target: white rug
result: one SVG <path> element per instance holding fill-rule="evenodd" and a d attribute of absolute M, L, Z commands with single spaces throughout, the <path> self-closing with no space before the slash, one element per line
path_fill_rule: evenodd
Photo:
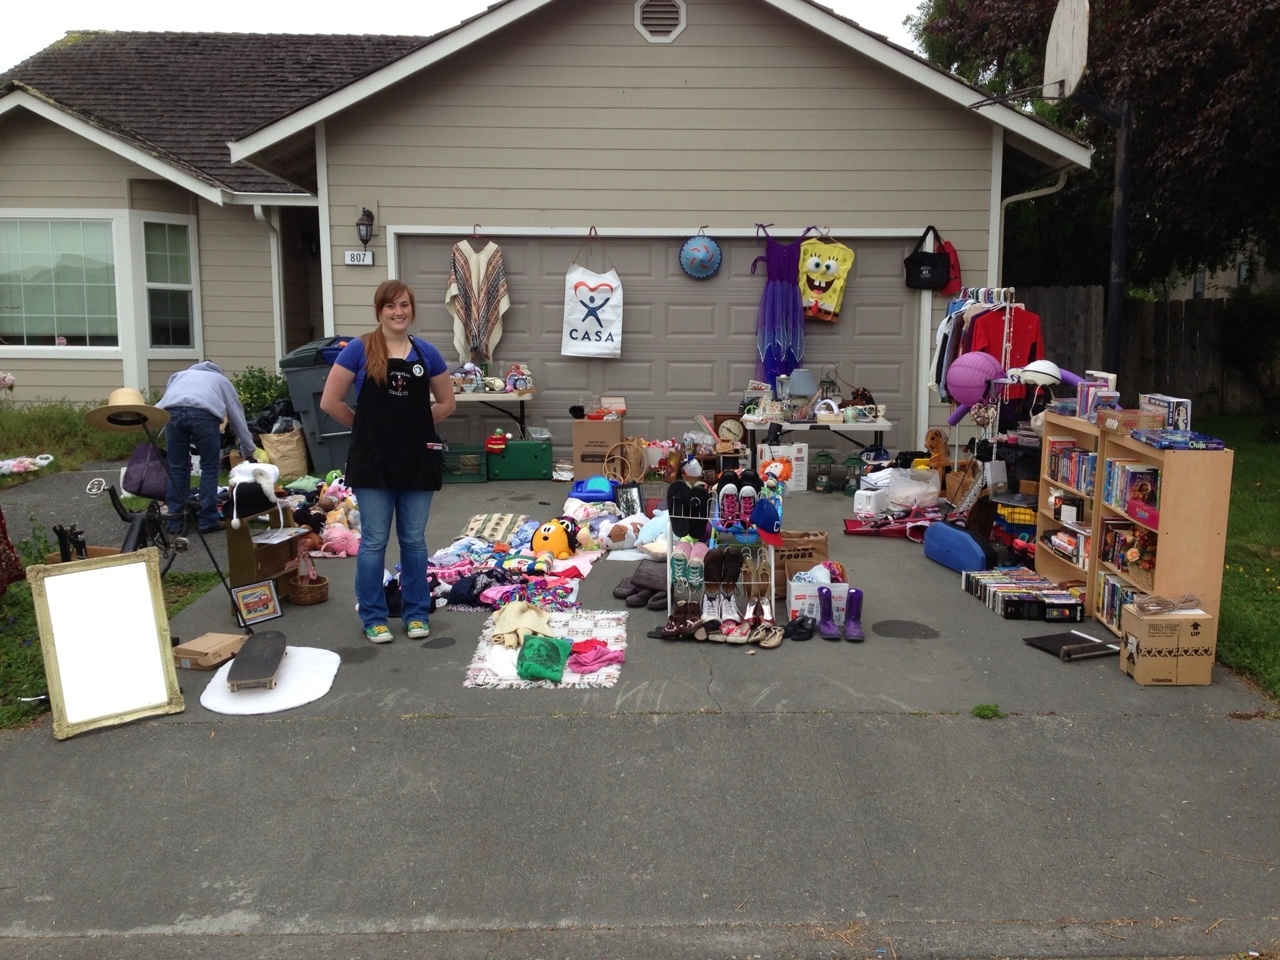
<path fill-rule="evenodd" d="M 463 686 L 503 689 L 550 688 L 602 688 L 615 686 L 620 673 L 622 664 L 610 664 L 593 673 L 579 674 L 566 669 L 560 683 L 542 680 L 526 680 L 518 676 L 516 665 L 519 650 L 491 642 L 496 613 L 486 620 L 475 655 L 467 669 Z M 596 638 L 605 641 L 610 649 L 626 651 L 627 612 L 608 610 L 571 610 L 551 613 L 547 634 L 575 641 Z"/>
<path fill-rule="evenodd" d="M 213 675 L 200 699 L 201 705 L 213 712 L 235 715 L 265 714 L 290 709 L 318 700 L 329 691 L 341 661 L 337 653 L 317 648 L 286 646 L 286 653 L 276 674 L 275 688 L 247 688 L 234 693 L 229 690 L 227 679 L 234 658 L 226 663 Z"/>

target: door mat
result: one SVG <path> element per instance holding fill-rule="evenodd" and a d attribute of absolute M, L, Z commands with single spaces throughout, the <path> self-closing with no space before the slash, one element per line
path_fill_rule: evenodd
<path fill-rule="evenodd" d="M 608 664 L 595 672 L 580 674 L 566 669 L 560 683 L 543 680 L 526 680 L 519 677 L 516 668 L 518 650 L 492 641 L 497 612 L 486 620 L 475 654 L 466 671 L 464 686 L 494 689 L 567 688 L 605 688 L 614 686 L 620 674 L 621 663 Z M 546 634 L 575 641 L 594 639 L 605 641 L 609 650 L 626 652 L 627 612 L 608 610 L 573 610 L 551 613 Z"/>

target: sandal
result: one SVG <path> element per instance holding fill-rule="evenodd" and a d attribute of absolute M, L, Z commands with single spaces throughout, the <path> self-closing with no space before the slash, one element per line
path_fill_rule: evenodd
<path fill-rule="evenodd" d="M 790 621 L 783 630 L 783 638 L 799 641 L 811 640 L 818 624 L 814 617 L 799 617 Z"/>
<path fill-rule="evenodd" d="M 752 633 L 751 642 L 755 643 L 763 649 L 772 649 L 780 646 L 783 640 L 783 628 L 772 624 L 765 624 Z"/>

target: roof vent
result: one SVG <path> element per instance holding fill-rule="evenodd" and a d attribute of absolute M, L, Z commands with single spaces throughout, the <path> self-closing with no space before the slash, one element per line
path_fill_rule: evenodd
<path fill-rule="evenodd" d="M 686 9 L 685 0 L 636 0 L 635 9 L 635 27 L 651 43 L 671 43 L 686 27 Z"/>

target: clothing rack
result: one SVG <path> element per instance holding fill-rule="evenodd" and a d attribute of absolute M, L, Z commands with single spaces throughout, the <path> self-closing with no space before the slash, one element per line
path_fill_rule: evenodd
<path fill-rule="evenodd" d="M 1016 298 L 1015 288 L 1009 287 L 990 288 L 986 287 L 969 287 L 960 289 L 956 299 L 965 299 L 988 304 L 1012 304 Z"/>

